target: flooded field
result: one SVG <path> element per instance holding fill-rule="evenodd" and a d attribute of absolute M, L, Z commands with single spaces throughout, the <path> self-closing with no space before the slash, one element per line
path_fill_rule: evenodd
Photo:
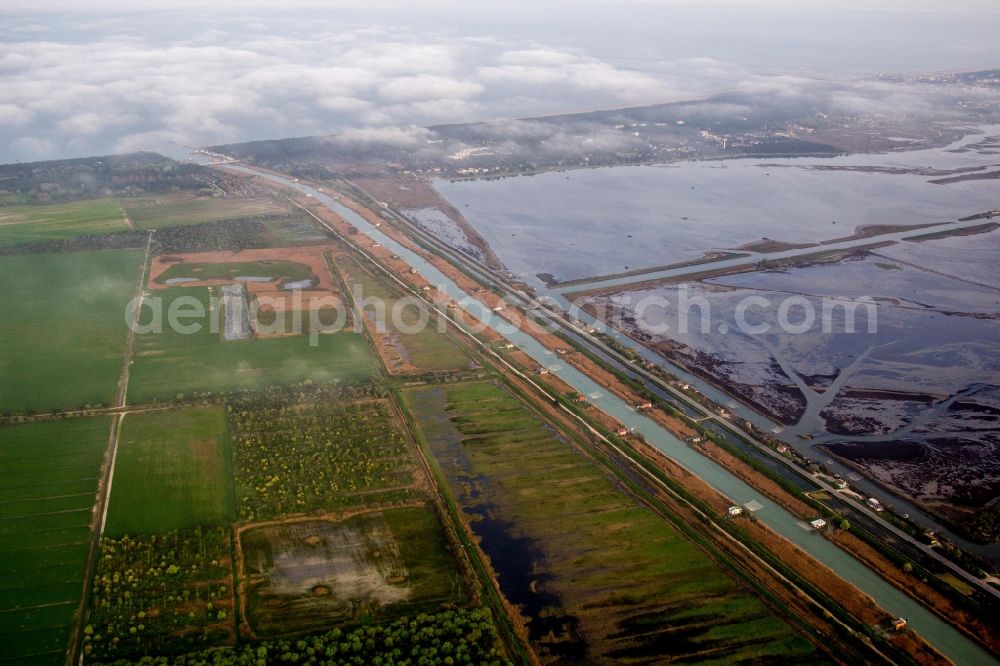
<path fill-rule="evenodd" d="M 1000 495 L 1000 407 L 995 402 L 1000 376 L 1000 283 L 995 267 L 1000 231 L 910 240 L 922 233 L 913 229 L 880 248 L 845 250 L 836 259 L 791 261 L 784 270 L 757 270 L 711 278 L 683 287 L 666 279 L 670 273 L 695 273 L 700 267 L 658 273 L 666 282 L 641 284 L 642 276 L 608 280 L 585 301 L 591 309 L 677 365 L 718 386 L 784 427 L 781 437 L 815 459 L 839 458 L 844 473 L 861 473 L 954 526 L 988 514 Z M 1000 125 L 975 128 L 951 145 L 917 151 L 822 158 L 748 159 L 580 170 L 492 180 L 436 181 L 436 187 L 479 231 L 510 270 L 544 292 L 554 283 L 698 261 L 736 249 L 748 254 L 727 264 L 729 272 L 779 255 L 780 251 L 805 246 L 827 247 L 833 241 L 923 225 L 938 224 L 1000 208 L 996 178 L 985 178 L 1000 169 Z M 873 310 L 856 311 L 858 333 L 844 333 L 846 312 L 833 312 L 830 332 L 817 325 L 802 334 L 786 335 L 777 330 L 776 311 L 750 313 L 773 326 L 766 336 L 739 331 L 733 320 L 736 305 L 752 295 L 776 304 L 788 297 L 804 298 L 820 311 L 823 300 L 871 298 Z M 684 296 L 708 299 L 712 311 L 703 333 L 698 310 L 685 333 L 668 309 L 636 308 L 650 299 L 665 299 L 675 305 Z M 1000 536 L 995 519 L 992 528 L 971 530 L 978 539 Z M 869 312 L 877 330 L 867 334 Z M 659 320 L 673 328 L 649 328 Z"/>
<path fill-rule="evenodd" d="M 468 237 L 463 229 L 445 213 L 434 208 L 405 209 L 400 211 L 412 220 L 420 227 L 445 242 L 451 247 L 462 251 L 476 259 L 482 260 L 483 256 L 482 252 Z"/>
<path fill-rule="evenodd" d="M 814 243 L 853 235 L 859 227 L 878 225 L 913 225 L 944 222 L 998 207 L 995 180 L 969 180 L 942 184 L 933 182 L 954 173 L 980 173 L 1000 164 L 996 151 L 982 148 L 984 138 L 1000 134 L 1000 126 L 987 126 L 947 147 L 902 153 L 846 156 L 829 158 L 747 159 L 578 170 L 492 180 L 436 181 L 435 186 L 487 240 L 494 251 L 515 275 L 541 285 L 540 274 L 561 281 L 700 259 L 705 253 L 757 243 Z"/>
<path fill-rule="evenodd" d="M 879 249 L 878 253 L 890 259 L 953 276 L 981 285 L 1000 288 L 1000 271 L 996 270 L 997 258 L 1000 254 L 1000 232 L 935 239 L 931 241 L 899 243 L 891 247 Z"/>
<path fill-rule="evenodd" d="M 754 661 L 792 663 L 812 660 L 816 656 L 808 642 L 671 526 L 642 505 L 498 385 L 483 381 L 448 387 L 433 386 L 408 389 L 403 396 L 484 552 L 492 562 L 502 593 L 522 614 L 531 645 L 544 663 L 660 663 L 671 660 Z"/>
<path fill-rule="evenodd" d="M 590 307 L 672 361 L 716 383 L 786 427 L 780 436 L 813 458 L 824 460 L 829 452 L 952 524 L 989 507 L 1000 494 L 1000 291 L 989 284 L 989 267 L 974 263 L 980 248 L 995 246 L 1000 232 L 981 235 L 901 244 L 836 262 L 807 265 L 783 270 L 754 271 L 706 280 L 700 283 L 633 289 L 586 299 Z M 785 298 L 805 299 L 818 314 L 830 300 L 869 297 L 872 304 L 856 309 L 852 333 L 846 309 L 833 309 L 827 332 L 820 321 L 802 333 L 781 329 L 776 310 Z M 677 308 L 684 300 L 708 303 L 706 318 L 694 307 L 685 333 L 678 327 Z M 735 312 L 748 297 L 765 299 L 747 311 L 746 323 L 770 329 L 759 333 L 738 325 Z M 667 332 L 656 332 L 663 323 L 673 326 Z"/>
<path fill-rule="evenodd" d="M 367 618 L 381 621 L 416 613 L 434 611 L 449 603 L 460 603 L 466 596 L 434 511 L 426 506 L 359 515 L 340 522 L 320 519 L 298 521 L 252 528 L 241 533 L 242 570 L 246 580 L 246 616 L 251 629 L 260 636 L 278 636 L 321 630 L 334 625 L 350 624 Z"/>

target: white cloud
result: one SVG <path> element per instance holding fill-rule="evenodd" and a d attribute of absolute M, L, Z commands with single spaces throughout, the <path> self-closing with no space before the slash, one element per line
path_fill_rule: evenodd
<path fill-rule="evenodd" d="M 347 143 L 357 143 L 380 144 L 398 146 L 416 146 L 425 143 L 432 135 L 426 128 L 414 126 L 406 127 L 358 128 L 351 128 L 342 132 L 337 136 L 337 140 Z"/>
<path fill-rule="evenodd" d="M 364 70 L 383 77 L 392 77 L 408 75 L 448 75 L 463 69 L 458 48 L 450 44 L 428 44 L 418 42 L 384 41 L 386 36 L 379 31 L 361 31 L 361 44 L 338 55 L 338 62 Z"/>
<path fill-rule="evenodd" d="M 31 59 L 23 54 L 15 52 L 5 54 L 3 57 L 0 57 L 0 70 L 15 71 L 21 69 L 23 69 L 31 64 Z"/>
<path fill-rule="evenodd" d="M 348 128 L 378 127 L 371 136 L 387 136 L 388 127 L 466 121 L 492 117 L 559 112 L 605 105 L 661 101 L 674 90 L 651 75 L 624 70 L 576 52 L 540 44 L 507 43 L 491 36 L 457 38 L 407 32 L 377 24 L 338 29 L 325 22 L 313 27 L 303 18 L 271 23 L 248 16 L 231 24 L 183 32 L 164 30 L 164 37 L 149 37 L 157 32 L 154 17 L 96 16 L 64 40 L 51 30 L 45 41 L 0 30 L 0 121 L 0 161 L 26 160 L 152 147 L 165 140 L 195 145 L 333 132 Z M 414 135 L 410 129 L 391 135 L 396 140 Z"/>
<path fill-rule="evenodd" d="M 355 97 L 336 95 L 330 95 L 328 96 L 322 96 L 317 99 L 317 104 L 324 109 L 337 112 L 345 112 L 356 113 L 368 110 L 373 105 L 369 101 Z"/>
<path fill-rule="evenodd" d="M 8 125 L 13 127 L 23 125 L 31 121 L 35 116 L 34 112 L 29 109 L 24 108 L 14 104 L 4 103 L 0 103 L 0 126 Z"/>
<path fill-rule="evenodd" d="M 577 60 L 577 56 L 567 52 L 553 50 L 541 48 L 533 48 L 535 49 L 515 50 L 504 52 L 498 60 L 502 65 L 524 65 L 550 67 L 570 64 Z"/>
<path fill-rule="evenodd" d="M 568 112 L 605 107 L 697 99 L 710 92 L 730 88 L 788 98 L 802 96 L 812 84 L 802 77 L 762 77 L 723 60 L 683 53 L 669 59 L 670 44 L 637 50 L 638 58 L 595 57 L 577 43 L 562 44 L 558 31 L 523 37 L 491 35 L 492 25 L 430 20 L 420 24 L 411 13 L 393 23 L 391 8 L 378 20 L 361 11 L 297 11 L 256 9 L 250 5 L 220 11 L 195 9 L 178 12 L 172 2 L 169 11 L 155 12 L 144 6 L 133 11 L 69 16 L 63 12 L 0 12 L 0 162 L 103 153 L 140 147 L 153 149 L 164 140 L 194 145 L 328 133 L 354 128 L 352 136 L 385 136 L 398 140 L 412 140 L 410 126 Z M 842 109 L 864 108 L 872 91 L 857 99 L 847 96 L 833 100 Z M 499 26 L 499 35 L 522 34 Z"/>
<path fill-rule="evenodd" d="M 483 84 L 473 81 L 441 76 L 421 74 L 414 76 L 402 76 L 391 80 L 379 87 L 379 96 L 391 102 L 424 101 L 443 99 L 466 99 L 482 93 L 484 89 Z"/>
<path fill-rule="evenodd" d="M 737 88 L 742 92 L 758 94 L 769 94 L 789 98 L 801 96 L 810 88 L 815 86 L 815 82 L 806 78 L 794 76 L 766 76 L 756 75 L 738 84 Z"/>
<path fill-rule="evenodd" d="M 59 121 L 57 127 L 61 133 L 87 136 L 96 134 L 112 126 L 124 127 L 138 120 L 137 116 L 132 116 L 107 112 L 85 112 L 72 115 Z"/>

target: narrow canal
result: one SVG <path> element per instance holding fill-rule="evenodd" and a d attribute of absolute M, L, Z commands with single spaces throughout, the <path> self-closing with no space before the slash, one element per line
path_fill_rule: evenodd
<path fill-rule="evenodd" d="M 367 236 L 402 257 L 425 278 L 460 304 L 467 312 L 488 324 L 540 364 L 551 368 L 553 373 L 582 394 L 588 396 L 589 402 L 610 416 L 643 435 L 646 440 L 718 491 L 740 504 L 755 500 L 764 506 L 754 514 L 761 521 L 869 595 L 889 613 L 907 618 L 910 626 L 942 653 L 959 664 L 985 664 L 998 662 L 974 642 L 887 582 L 861 562 L 816 532 L 804 526 L 800 520 L 706 457 L 700 455 L 659 425 L 637 412 L 632 407 L 568 364 L 558 362 L 554 354 L 531 337 L 489 311 L 486 307 L 463 291 L 429 262 L 384 234 L 355 212 L 317 189 L 290 179 L 238 165 L 226 164 L 227 168 L 263 178 L 306 194 L 324 204 Z"/>

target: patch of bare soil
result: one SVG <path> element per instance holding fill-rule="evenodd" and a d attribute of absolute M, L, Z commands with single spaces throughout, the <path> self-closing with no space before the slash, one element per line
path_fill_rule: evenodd
<path fill-rule="evenodd" d="M 159 283 L 158 278 L 173 265 L 184 262 L 197 263 L 243 263 L 268 260 L 289 261 L 307 265 L 318 279 L 317 290 L 331 292 L 336 291 L 323 254 L 333 246 L 325 244 L 275 248 L 249 249 L 234 251 L 216 251 L 176 254 L 154 257 L 151 264 L 147 287 L 151 289 L 164 289 L 172 286 Z M 183 286 L 210 286 L 216 284 L 229 284 L 231 280 L 204 280 L 195 282 L 184 283 Z M 277 291 L 277 285 L 271 285 L 273 291 Z M 269 283 L 257 283 L 266 287 Z"/>
<path fill-rule="evenodd" d="M 249 249 L 234 251 L 218 251 L 175 254 L 154 257 L 152 261 L 147 286 L 154 290 L 169 288 L 173 286 L 192 287 L 208 287 L 232 284 L 233 280 L 223 278 L 198 280 L 177 285 L 161 284 L 157 279 L 173 266 L 184 262 L 197 263 L 244 263 L 269 260 L 289 261 L 306 265 L 318 282 L 309 289 L 293 290 L 279 289 L 278 280 L 244 283 L 252 308 L 251 324 L 257 337 L 278 337 L 301 333 L 301 327 L 288 331 L 281 329 L 274 331 L 262 329 L 258 320 L 261 314 L 274 314 L 288 312 L 307 312 L 315 310 L 346 310 L 343 296 L 333 278 L 326 260 L 326 253 L 335 246 L 328 244 L 273 248 Z"/>

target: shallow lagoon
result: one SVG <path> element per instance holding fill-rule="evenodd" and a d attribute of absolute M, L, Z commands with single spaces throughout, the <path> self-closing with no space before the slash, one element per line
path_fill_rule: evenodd
<path fill-rule="evenodd" d="M 946 147 L 901 153 L 844 156 L 831 158 L 747 159 L 677 163 L 666 165 L 598 168 L 490 180 L 438 181 L 434 185 L 479 230 L 512 273 L 538 284 L 537 274 L 548 273 L 560 281 L 697 259 L 710 250 L 729 249 L 766 238 L 791 243 L 812 243 L 851 235 L 858 226 L 940 223 L 998 207 L 996 180 L 969 181 L 943 185 L 928 182 L 940 175 L 920 175 L 913 170 L 945 170 L 1000 165 L 1000 155 L 969 148 L 983 139 L 984 134 L 974 134 Z M 980 128 L 987 135 L 1000 134 L 1000 125 Z M 876 167 L 880 172 L 857 171 Z"/>
<path fill-rule="evenodd" d="M 954 504 L 976 510 L 996 498 L 1000 488 L 1000 388 L 1000 289 L 934 271 L 937 261 L 957 270 L 957 257 L 974 244 L 990 248 L 1000 239 L 1000 230 L 989 234 L 903 245 L 900 254 L 929 264 L 929 271 L 879 254 L 851 261 L 736 274 L 687 285 L 646 286 L 588 299 L 593 304 L 606 306 L 611 322 L 702 377 L 706 376 L 786 426 L 779 437 L 808 457 L 823 460 L 827 454 L 815 448 L 819 443 L 859 466 L 894 491 L 955 520 Z M 860 308 L 852 334 L 840 309 L 834 311 L 829 332 L 823 332 L 820 320 L 806 332 L 782 331 L 775 317 L 777 306 L 790 296 L 809 301 L 815 314 L 824 311 L 820 299 L 871 297 L 873 311 Z M 682 300 L 681 289 L 708 303 L 706 331 L 701 330 L 702 309 L 695 309 L 682 333 L 676 313 Z M 763 299 L 748 311 L 748 324 L 768 323 L 771 329 L 762 335 L 739 330 L 736 305 L 748 297 Z M 832 468 L 850 477 L 852 470 L 833 464 Z M 661 334 L 656 329 L 664 322 L 671 327 Z M 884 498 L 882 490 L 866 487 Z M 945 241 L 939 253 L 933 245 Z M 800 321 L 798 310 L 790 319 Z"/>

